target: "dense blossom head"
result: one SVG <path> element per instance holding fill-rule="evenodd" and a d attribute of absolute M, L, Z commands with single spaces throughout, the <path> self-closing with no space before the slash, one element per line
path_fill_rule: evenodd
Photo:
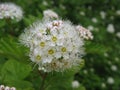
<path fill-rule="evenodd" d="M 81 57 L 83 54 L 83 40 L 79 35 L 79 34 L 76 30 L 76 28 L 71 24 L 72 23 L 68 21 L 56 20 L 42 20 L 44 21 L 34 23 L 30 28 L 26 29 L 24 33 L 20 36 L 20 39 L 21 43 L 30 48 L 30 53 L 29 55 L 31 60 L 39 65 L 39 70 L 43 70 L 47 72 L 54 71 L 63 71 L 66 69 L 68 69 L 74 66 L 76 66 L 80 65 L 81 61 Z"/>
<path fill-rule="evenodd" d="M 43 12 L 44 16 L 44 18 L 58 18 L 58 17 L 57 13 L 49 9 L 48 10 L 44 10 Z"/>
<path fill-rule="evenodd" d="M 2 85 L 0 85 L 0 90 L 16 90 L 16 88 L 14 87 L 10 87 Z"/>
<path fill-rule="evenodd" d="M 23 13 L 22 9 L 18 6 L 12 3 L 1 3 L 0 6 L 0 19 L 6 18 L 15 19 L 18 21 L 22 19 L 23 15 Z"/>

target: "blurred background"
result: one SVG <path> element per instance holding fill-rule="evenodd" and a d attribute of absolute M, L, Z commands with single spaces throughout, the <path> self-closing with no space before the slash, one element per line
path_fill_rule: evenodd
<path fill-rule="evenodd" d="M 17 38 L 25 28 L 26 27 L 27 27 L 35 21 L 43 18 L 43 11 L 47 9 L 50 9 L 56 12 L 61 18 L 66 20 L 67 19 L 71 20 L 74 24 L 78 25 L 79 24 L 89 29 L 93 33 L 94 37 L 95 38 L 91 41 L 86 42 L 85 49 L 86 47 L 86 54 L 84 58 L 85 60 L 85 65 L 80 71 L 76 73 L 74 79 L 78 81 L 79 81 L 80 85 L 83 85 L 86 89 L 87 90 L 120 90 L 120 40 L 120 0 L 0 0 L 0 4 L 2 2 L 12 2 L 22 7 L 24 12 L 24 18 L 19 22 L 17 24 L 13 21 L 11 25 L 6 23 L 5 21 L 1 20 L 0 21 L 0 37 L 6 37 L 9 33 Z M 14 31 L 15 32 L 11 32 L 7 31 L 7 30 L 11 29 L 11 26 Z M 3 59 L 2 54 L 0 57 L 1 61 Z M 0 49 L 3 48 L 1 44 Z M 1 66 L 4 62 L 1 62 Z M 0 43 L 2 43 L 1 39 Z"/>

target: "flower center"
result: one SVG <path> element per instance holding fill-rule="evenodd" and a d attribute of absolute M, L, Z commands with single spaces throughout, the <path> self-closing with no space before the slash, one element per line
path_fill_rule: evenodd
<path fill-rule="evenodd" d="M 64 47 L 62 47 L 61 50 L 62 52 L 66 52 L 68 50 Z"/>
<path fill-rule="evenodd" d="M 57 41 L 57 37 L 53 36 L 52 39 L 53 42 L 56 42 Z"/>
<path fill-rule="evenodd" d="M 39 55 L 37 55 L 36 58 L 37 60 L 41 60 L 41 56 Z"/>
<path fill-rule="evenodd" d="M 49 49 L 51 50 L 48 50 L 48 54 L 52 54 L 50 55 L 54 54 L 54 50 L 53 49 Z"/>
<path fill-rule="evenodd" d="M 40 45 L 42 47 L 46 46 L 45 45 L 45 42 L 41 42 Z"/>

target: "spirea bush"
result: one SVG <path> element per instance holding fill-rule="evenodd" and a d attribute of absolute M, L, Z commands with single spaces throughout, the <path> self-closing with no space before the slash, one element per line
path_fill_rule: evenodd
<path fill-rule="evenodd" d="M 0 7 L 2 7 L 0 10 L 0 88 L 7 90 L 11 89 L 22 90 L 120 90 L 120 82 L 119 78 L 120 74 L 119 70 L 120 64 L 119 66 L 120 58 L 119 60 L 120 52 L 120 45 L 119 41 L 120 37 L 119 25 L 120 7 L 118 4 L 120 1 L 118 0 L 103 0 L 105 1 L 97 0 L 61 0 L 28 0 L 0 0 Z"/>

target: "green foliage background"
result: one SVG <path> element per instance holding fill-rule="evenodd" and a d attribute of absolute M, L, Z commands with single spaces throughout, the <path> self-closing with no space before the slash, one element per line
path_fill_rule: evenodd
<path fill-rule="evenodd" d="M 84 58 L 85 60 L 85 66 L 80 70 L 76 69 L 71 71 L 60 73 L 50 73 L 45 83 L 47 86 L 46 85 L 46 90 L 73 90 L 71 84 L 71 83 L 74 79 L 79 81 L 81 86 L 77 89 L 73 89 L 76 90 L 89 90 L 120 90 L 120 70 L 119 72 L 120 64 L 120 39 L 116 35 L 117 32 L 120 32 L 120 15 L 117 15 L 115 11 L 120 10 L 120 0 L 0 0 L 0 3 L 5 2 L 11 2 L 15 3 L 23 8 L 24 14 L 24 18 L 19 22 L 11 21 L 7 22 L 6 20 L 0 20 L 0 84 L 2 84 L 10 86 L 14 86 L 19 90 L 39 90 L 40 85 L 41 83 L 41 79 L 39 73 L 37 69 L 37 65 L 34 69 L 34 64 L 31 64 L 31 63 L 28 56 L 27 55 L 27 49 L 19 44 L 18 40 L 18 36 L 23 32 L 23 30 L 36 20 L 42 19 L 43 15 L 43 11 L 47 9 L 51 9 L 58 13 L 58 15 L 62 17 L 63 19 L 67 19 L 71 20 L 74 24 L 80 24 L 87 28 L 88 26 L 92 26 L 95 28 L 92 30 L 94 37 L 95 38 L 91 41 L 87 41 L 85 46 L 86 50 L 86 54 Z M 113 24 L 115 28 L 115 32 L 111 33 L 107 32 L 107 28 L 108 24 Z M 114 79 L 114 83 L 110 85 L 107 81 L 108 77 L 112 77 Z M 103 10 L 106 14 L 106 18 L 104 19 L 101 18 L 100 13 Z M 118 68 L 117 69 L 116 71 L 112 71 L 110 67 L 114 65 Z M 96 23 L 92 22 L 92 18 L 96 18 L 98 22 Z M 102 87 L 103 82 L 106 86 L 107 87 Z M 82 15 L 81 12 L 85 12 L 85 15 Z"/>

